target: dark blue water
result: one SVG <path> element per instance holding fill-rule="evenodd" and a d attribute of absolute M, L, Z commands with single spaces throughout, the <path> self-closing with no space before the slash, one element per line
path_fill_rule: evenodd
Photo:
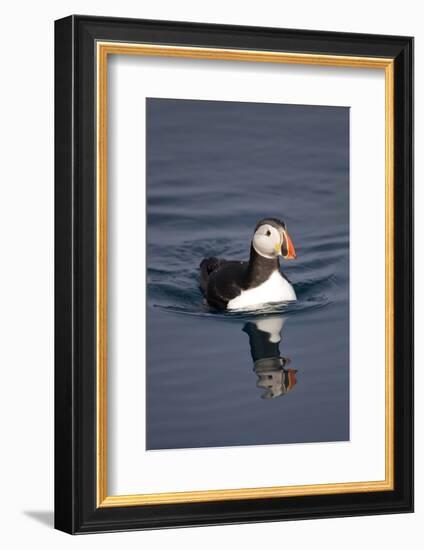
<path fill-rule="evenodd" d="M 147 99 L 147 254 L 148 264 L 147 355 L 147 449 L 332 441 L 349 440 L 349 108 L 178 100 Z M 294 285 L 298 302 L 271 306 L 256 312 L 217 312 L 207 307 L 198 286 L 198 266 L 203 257 L 214 255 L 230 259 L 248 259 L 251 238 L 257 220 L 271 216 L 285 220 L 297 252 L 297 261 L 281 262 L 281 268 Z"/>

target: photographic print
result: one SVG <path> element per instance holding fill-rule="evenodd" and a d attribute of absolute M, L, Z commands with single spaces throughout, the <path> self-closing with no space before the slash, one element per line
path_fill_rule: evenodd
<path fill-rule="evenodd" d="M 147 427 L 147 450 L 340 441 L 349 440 L 349 107 L 341 107 L 148 98 L 146 102 L 147 184 Z"/>
<path fill-rule="evenodd" d="M 413 37 L 70 15 L 55 22 L 55 527 L 71 534 L 409 512 L 413 511 Z"/>

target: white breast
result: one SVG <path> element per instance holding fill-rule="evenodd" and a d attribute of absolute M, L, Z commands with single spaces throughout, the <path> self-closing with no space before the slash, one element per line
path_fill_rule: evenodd
<path fill-rule="evenodd" d="M 239 296 L 229 301 L 226 308 L 231 310 L 238 309 L 248 309 L 262 306 L 269 303 L 274 303 L 286 301 L 293 301 L 297 299 L 295 292 L 291 284 L 276 270 L 267 281 L 256 287 L 242 292 Z"/>

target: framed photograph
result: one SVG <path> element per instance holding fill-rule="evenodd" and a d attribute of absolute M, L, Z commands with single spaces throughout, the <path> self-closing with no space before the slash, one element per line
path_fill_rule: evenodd
<path fill-rule="evenodd" d="M 55 23 L 55 281 L 55 526 L 62 531 L 78 533 L 404 512 L 413 510 L 413 155 L 413 38 L 403 37 L 76 16 L 70 16 Z"/>

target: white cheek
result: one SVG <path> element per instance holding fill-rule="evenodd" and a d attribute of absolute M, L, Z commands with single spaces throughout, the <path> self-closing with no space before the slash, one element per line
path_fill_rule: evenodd
<path fill-rule="evenodd" d="M 273 253 L 272 239 L 269 237 L 262 235 L 258 236 L 254 239 L 254 246 L 257 252 L 260 254 L 272 255 Z"/>

